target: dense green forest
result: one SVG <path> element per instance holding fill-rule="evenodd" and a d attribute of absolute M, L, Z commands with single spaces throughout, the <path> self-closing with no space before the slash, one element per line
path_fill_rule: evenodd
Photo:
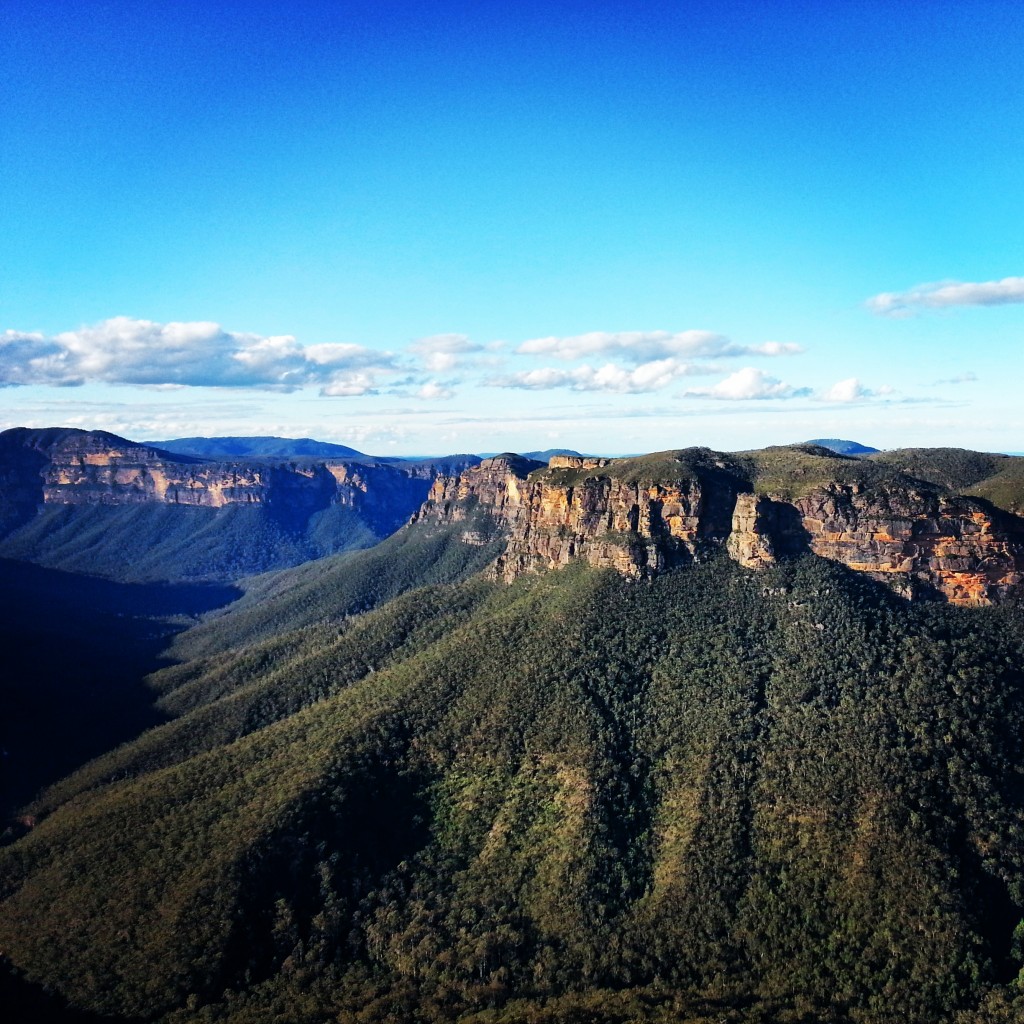
<path fill-rule="evenodd" d="M 538 470 L 550 481 L 572 487 L 591 477 L 605 476 L 643 485 L 673 483 L 698 478 L 718 480 L 726 490 L 749 491 L 793 500 L 830 483 L 853 484 L 895 495 L 920 489 L 942 495 L 960 494 L 982 498 L 998 508 L 1018 514 L 1024 511 L 1024 458 L 955 448 L 904 449 L 852 456 L 810 442 L 731 453 L 718 452 L 704 447 L 672 450 L 615 460 L 599 469 Z"/>
<path fill-rule="evenodd" d="M 194 507 L 151 503 L 124 505 L 53 505 L 42 507 L 34 517 L 0 541 L 0 557 L 34 562 L 51 568 L 111 578 L 129 583 L 166 581 L 221 581 L 295 564 L 329 554 L 369 547 L 381 538 L 358 512 L 343 505 L 332 505 L 306 518 L 291 516 L 263 506 L 230 505 L 223 508 Z"/>
<path fill-rule="evenodd" d="M 1024 1012 L 1016 984 L 1024 959 L 1024 612 L 1017 606 L 972 610 L 905 602 L 875 582 L 812 556 L 755 573 L 722 558 L 640 583 L 581 565 L 500 585 L 475 574 L 494 555 L 488 544 L 466 545 L 452 531 L 412 529 L 373 549 L 254 580 L 245 598 L 177 638 L 172 653 L 182 661 L 149 678 L 164 723 L 59 782 L 29 807 L 37 826 L 0 852 L 0 947 L 29 982 L 48 984 L 83 1011 L 176 1024 L 353 1021 L 571 1022 L 692 1021 L 1011 1022 Z"/>

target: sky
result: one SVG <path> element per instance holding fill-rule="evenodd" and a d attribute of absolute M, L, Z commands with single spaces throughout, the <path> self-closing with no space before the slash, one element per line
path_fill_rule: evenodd
<path fill-rule="evenodd" d="M 113 431 L 136 440 L 231 434 L 310 436 L 385 455 L 564 448 L 615 455 L 699 445 L 732 451 L 821 437 L 848 437 L 880 448 L 943 445 L 1024 452 L 1024 144 L 1024 4 L 992 0 L 740 2 L 376 2 L 2 2 L 0 29 L 0 427 L 66 425 Z"/>

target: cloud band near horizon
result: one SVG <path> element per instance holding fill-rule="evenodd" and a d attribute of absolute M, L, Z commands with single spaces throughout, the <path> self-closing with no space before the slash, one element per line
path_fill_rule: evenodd
<path fill-rule="evenodd" d="M 703 330 L 673 332 L 658 331 L 593 332 L 572 336 L 552 336 L 535 338 L 523 342 L 515 350 L 518 354 L 550 356 L 567 361 L 597 356 L 617 356 L 627 362 L 638 365 L 664 359 L 725 358 L 756 355 L 772 357 L 803 353 L 802 347 L 792 343 L 769 342 L 756 346 L 739 345 L 723 335 Z"/>
<path fill-rule="evenodd" d="M 866 300 L 865 305 L 875 314 L 887 316 L 907 316 L 917 309 L 943 309 L 968 306 L 989 306 L 1024 303 L 1024 277 L 1007 277 L 1002 279 L 984 282 L 963 282 L 951 281 L 921 284 L 902 292 L 883 292 Z"/>

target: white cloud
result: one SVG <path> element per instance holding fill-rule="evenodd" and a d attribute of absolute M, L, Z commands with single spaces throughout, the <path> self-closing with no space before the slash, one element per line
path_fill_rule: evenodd
<path fill-rule="evenodd" d="M 331 381 L 322 386 L 320 393 L 325 396 L 332 397 L 356 397 L 376 394 L 376 380 L 373 374 L 362 372 L 335 374 Z"/>
<path fill-rule="evenodd" d="M 786 343 L 770 341 L 758 346 L 754 346 L 748 349 L 750 354 L 760 354 L 773 357 L 800 354 L 805 350 L 801 346 L 795 343 Z"/>
<path fill-rule="evenodd" d="M 716 333 L 698 330 L 673 333 L 665 331 L 597 332 L 565 337 L 552 336 L 532 339 L 523 342 L 515 349 L 518 354 L 551 356 L 568 361 L 599 355 L 615 355 L 629 362 L 638 364 L 671 358 L 716 358 L 758 354 L 772 356 L 796 354 L 804 350 L 794 343 L 769 342 L 759 346 L 741 346 Z"/>
<path fill-rule="evenodd" d="M 489 378 L 483 383 L 496 387 L 532 390 L 545 390 L 563 387 L 572 387 L 576 384 L 578 371 L 572 371 L 549 367 L 514 373 L 506 376 Z M 590 367 L 582 368 L 589 375 L 594 372 Z"/>
<path fill-rule="evenodd" d="M 610 363 L 597 368 L 587 365 L 565 370 L 551 367 L 541 368 L 488 379 L 483 383 L 497 387 L 531 390 L 546 390 L 558 388 L 567 388 L 578 391 L 606 392 L 624 394 L 647 393 L 663 389 L 679 377 L 705 372 L 704 368 L 695 366 L 672 357 L 643 363 L 630 369 Z"/>
<path fill-rule="evenodd" d="M 892 397 L 897 394 L 894 388 L 887 384 L 873 389 L 866 386 L 857 377 L 850 377 L 837 382 L 820 395 L 821 401 L 847 404 L 872 399 L 879 398 L 900 403 L 908 403 L 921 401 L 920 399 Z"/>
<path fill-rule="evenodd" d="M 484 351 L 485 346 L 472 342 L 465 334 L 452 334 L 435 335 L 419 339 L 408 345 L 409 351 L 423 360 L 424 365 L 430 372 L 445 372 L 455 367 L 463 356 Z"/>
<path fill-rule="evenodd" d="M 842 403 L 851 403 L 871 396 L 873 392 L 863 386 L 857 377 L 850 377 L 834 384 L 824 395 L 825 400 Z"/>
<path fill-rule="evenodd" d="M 328 343 L 303 346 L 301 350 L 307 360 L 319 366 L 329 367 L 378 366 L 385 365 L 380 362 L 381 353 L 351 344 Z M 391 364 L 390 355 L 386 360 L 386 366 Z"/>
<path fill-rule="evenodd" d="M 445 400 L 453 398 L 455 394 L 454 390 L 447 386 L 437 381 L 432 380 L 422 385 L 416 393 L 417 397 L 428 400 Z"/>
<path fill-rule="evenodd" d="M 373 390 L 375 374 L 394 369 L 392 354 L 355 345 L 323 344 L 302 347 L 292 335 L 266 336 L 228 331 L 212 322 L 173 322 L 165 324 L 117 316 L 100 323 L 50 337 L 7 330 L 0 337 L 0 385 L 31 385 L 75 386 L 89 381 L 154 386 L 235 387 L 289 391 L 320 384 L 323 395 L 366 394 Z"/>
<path fill-rule="evenodd" d="M 979 381 L 977 375 L 971 371 L 965 371 L 949 378 L 941 379 L 933 382 L 933 386 L 946 385 L 957 385 L 965 383 L 971 383 Z"/>
<path fill-rule="evenodd" d="M 937 309 L 965 306 L 986 306 L 1016 303 L 1024 303 L 1024 277 L 1008 277 L 1000 280 L 984 282 L 959 282 L 955 281 L 921 284 L 903 292 L 884 292 L 869 298 L 864 305 L 877 314 L 897 317 L 910 315 L 916 308 Z"/>
<path fill-rule="evenodd" d="M 705 397 L 732 401 L 786 399 L 806 396 L 810 393 L 808 388 L 798 388 L 765 374 L 762 370 L 751 367 L 746 367 L 735 372 L 709 389 L 696 389 L 686 392 L 687 397 Z"/>

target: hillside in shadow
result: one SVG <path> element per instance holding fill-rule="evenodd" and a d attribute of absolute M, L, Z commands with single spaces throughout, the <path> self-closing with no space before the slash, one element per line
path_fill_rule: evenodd
<path fill-rule="evenodd" d="M 36 792 L 96 756 L 129 739 L 164 719 L 153 707 L 154 695 L 145 687 L 142 677 L 164 664 L 160 655 L 173 635 L 195 622 L 198 615 L 234 600 L 239 591 L 227 585 L 126 584 L 0 559 L 0 650 L 4 650 L 4 670 L 0 676 L 0 811 L 5 821 Z"/>

